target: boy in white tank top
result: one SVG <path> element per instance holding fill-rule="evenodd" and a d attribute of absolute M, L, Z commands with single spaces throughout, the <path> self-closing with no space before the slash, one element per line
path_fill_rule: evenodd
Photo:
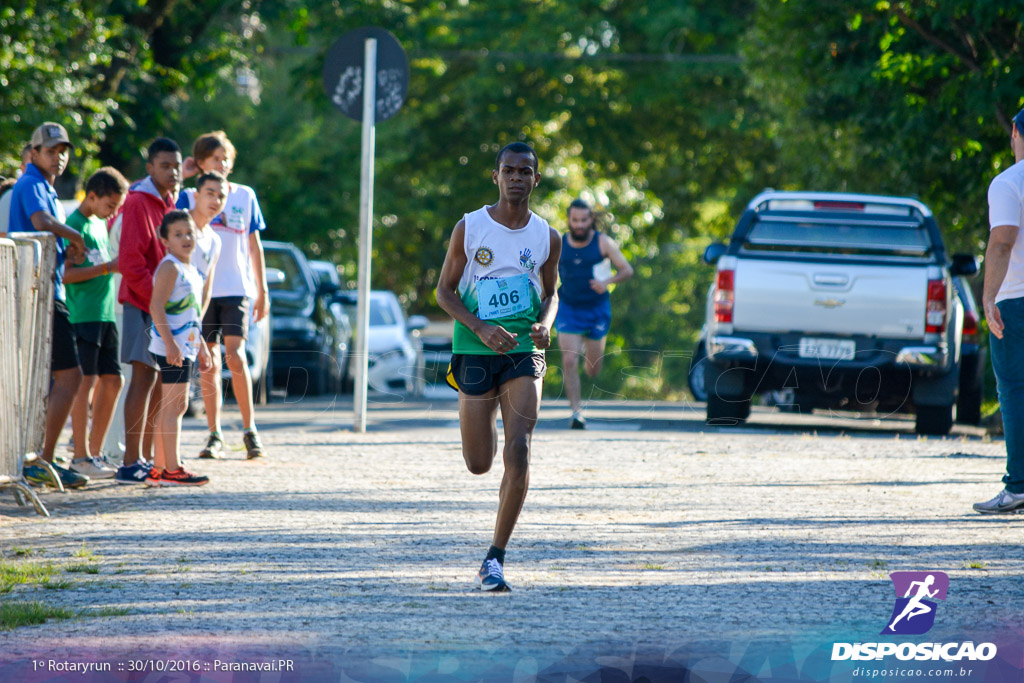
<path fill-rule="evenodd" d="M 513 143 L 500 150 L 492 177 L 499 190 L 499 202 L 465 215 L 454 228 L 437 289 L 438 304 L 456 320 L 452 362 L 448 374 L 448 383 L 458 390 L 463 453 L 467 468 L 474 474 L 487 473 L 497 452 L 496 416 L 500 407 L 504 426 L 503 474 L 492 542 L 476 579 L 480 589 L 497 593 L 510 590 L 504 578 L 505 550 L 524 502 L 528 486 L 532 435 L 539 414 L 542 380 L 547 368 L 543 351 L 550 346 L 550 331 L 557 309 L 557 267 L 561 246 L 561 236 L 528 208 L 530 195 L 540 180 L 536 152 L 525 143 Z"/>
<path fill-rule="evenodd" d="M 154 465 L 145 479 L 145 484 L 154 487 L 163 486 L 202 485 L 208 483 L 208 478 L 185 471 L 180 462 L 180 443 L 181 419 L 187 407 L 192 364 L 197 361 L 203 370 L 210 365 L 209 353 L 202 337 L 200 324 L 203 312 L 203 277 L 191 261 L 196 245 L 196 227 L 188 211 L 174 210 L 165 215 L 159 229 L 161 241 L 168 252 L 155 270 L 150 312 L 153 321 L 149 349 L 159 364 L 162 398 L 157 415 L 154 444 Z"/>

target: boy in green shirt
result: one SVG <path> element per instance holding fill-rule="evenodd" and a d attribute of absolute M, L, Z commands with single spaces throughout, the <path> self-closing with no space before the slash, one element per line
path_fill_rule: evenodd
<path fill-rule="evenodd" d="M 78 208 L 68 217 L 67 222 L 82 234 L 85 244 L 85 257 L 82 263 L 66 269 L 65 279 L 69 317 L 74 327 L 83 379 L 74 401 L 71 414 L 74 446 L 74 458 L 70 467 L 75 472 L 97 479 L 113 478 L 117 470 L 98 457 L 111 422 L 114 409 L 123 384 L 118 355 L 120 347 L 115 314 L 116 292 L 112 273 L 117 272 L 117 260 L 109 257 L 109 241 L 106 220 L 118 211 L 128 191 L 128 183 L 121 173 L 110 167 L 103 167 L 91 176 L 85 186 L 86 197 Z M 92 432 L 87 436 L 90 402 L 92 398 Z"/>

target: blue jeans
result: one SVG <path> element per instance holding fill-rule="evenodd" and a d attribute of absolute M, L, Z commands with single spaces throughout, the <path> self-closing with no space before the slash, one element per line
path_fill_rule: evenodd
<path fill-rule="evenodd" d="M 993 367 L 997 381 L 998 396 L 1002 415 L 1007 456 L 1006 473 L 1002 480 L 1007 490 L 1013 493 L 1024 493 L 1024 297 L 1002 300 L 997 304 L 1005 327 L 1002 340 L 990 334 L 990 345 Z"/>

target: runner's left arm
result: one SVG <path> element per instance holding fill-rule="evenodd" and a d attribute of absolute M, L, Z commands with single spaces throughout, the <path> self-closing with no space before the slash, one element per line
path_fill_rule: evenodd
<path fill-rule="evenodd" d="M 547 259 L 541 268 L 540 278 L 543 289 L 540 314 L 537 322 L 531 328 L 530 336 L 539 349 L 547 349 L 550 345 L 550 330 L 554 322 L 558 306 L 557 288 L 558 270 L 562 241 L 560 234 L 556 230 L 550 229 L 550 251 Z"/>
<path fill-rule="evenodd" d="M 612 284 L 623 282 L 631 278 L 634 274 L 634 270 L 622 253 L 617 243 L 610 237 L 602 233 L 600 236 L 600 247 L 602 256 L 609 259 L 615 268 L 615 275 L 610 279 L 603 281 L 605 287 Z"/>

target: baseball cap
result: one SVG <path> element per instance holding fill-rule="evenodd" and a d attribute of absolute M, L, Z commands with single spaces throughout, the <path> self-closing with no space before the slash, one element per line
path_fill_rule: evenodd
<path fill-rule="evenodd" d="M 30 143 L 33 147 L 41 147 L 51 148 L 62 143 L 74 147 L 70 140 L 66 129 L 58 123 L 52 122 L 45 122 L 34 131 L 31 138 Z"/>
<path fill-rule="evenodd" d="M 1024 134 L 1024 109 L 1023 109 L 1015 115 L 1012 120 L 1017 129 L 1020 133 Z"/>

